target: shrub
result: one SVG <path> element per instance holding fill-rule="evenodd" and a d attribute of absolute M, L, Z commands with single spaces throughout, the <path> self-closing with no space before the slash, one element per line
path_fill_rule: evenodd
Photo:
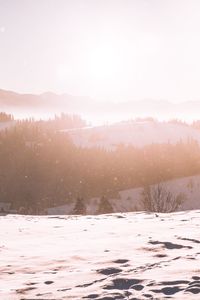
<path fill-rule="evenodd" d="M 141 202 L 143 206 L 143 207 L 146 211 L 166 213 L 176 211 L 181 205 L 185 200 L 185 196 L 183 193 L 179 193 L 179 194 L 175 196 L 161 184 L 160 184 L 153 186 L 149 186 L 149 185 L 144 187 L 142 193 Z"/>

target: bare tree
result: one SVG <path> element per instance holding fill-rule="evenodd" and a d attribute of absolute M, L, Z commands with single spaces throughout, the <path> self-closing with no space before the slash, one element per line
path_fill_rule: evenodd
<path fill-rule="evenodd" d="M 186 199 L 185 195 L 183 193 L 179 193 L 179 194 L 175 196 L 161 184 L 159 184 L 155 186 L 145 186 L 142 192 L 141 202 L 143 206 L 143 207 L 146 211 L 155 212 L 162 212 L 164 213 L 176 211 Z"/>

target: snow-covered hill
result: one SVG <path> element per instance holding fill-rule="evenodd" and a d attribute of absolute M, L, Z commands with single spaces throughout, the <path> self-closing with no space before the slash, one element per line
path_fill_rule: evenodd
<path fill-rule="evenodd" d="M 171 192 L 171 194 L 175 197 L 180 194 L 184 195 L 184 202 L 180 205 L 179 210 L 185 210 L 200 209 L 200 175 L 195 175 L 197 176 L 192 176 L 170 180 L 162 183 L 161 184 L 166 190 Z M 143 190 L 143 186 L 139 188 L 136 188 L 119 191 L 118 197 L 112 199 L 108 199 L 113 208 L 113 212 L 126 212 L 140 210 L 144 209 L 141 202 L 141 195 Z M 76 199 L 74 199 L 74 202 L 70 201 L 64 205 L 57 207 L 53 207 L 46 210 L 47 213 L 51 215 L 58 214 L 68 214 L 73 213 L 74 208 Z M 97 214 L 100 201 L 100 197 L 95 197 L 97 198 L 83 199 L 86 204 L 86 214 Z M 154 187 L 157 185 L 153 185 Z"/>
<path fill-rule="evenodd" d="M 170 143 L 174 144 L 182 140 L 186 142 L 191 139 L 196 139 L 200 144 L 200 131 L 189 126 L 182 124 L 171 123 L 163 122 L 138 122 L 132 121 L 130 122 L 123 122 L 115 124 L 105 126 L 101 126 L 79 129 L 73 130 L 69 130 L 68 132 L 72 138 L 73 142 L 77 145 L 83 147 L 99 147 L 104 148 L 109 150 L 114 149 L 119 145 L 132 145 L 140 147 L 150 144 L 155 143 Z"/>
<path fill-rule="evenodd" d="M 0 253 L 1 257 L 0 266 L 0 300 L 42 300 L 53 299 L 57 300 L 72 299 L 78 300 L 83 299 L 110 300 L 124 299 L 128 300 L 141 299 L 199 299 L 200 295 L 200 238 L 199 234 L 200 226 L 200 211 L 188 211 L 166 214 L 133 213 L 93 216 L 65 216 L 39 217 L 14 215 L 0 216 Z"/>
<path fill-rule="evenodd" d="M 177 196 L 179 194 L 180 194 L 184 195 L 185 201 L 180 205 L 179 210 L 183 210 L 200 209 L 200 176 L 190 176 L 188 177 L 180 178 L 167 181 L 161 183 L 161 184 L 166 190 L 171 192 L 173 196 Z M 119 198 L 117 202 L 116 200 L 116 205 L 118 205 L 115 210 L 119 210 L 121 207 L 121 211 L 123 211 L 127 204 L 128 211 L 130 211 L 136 208 L 139 210 L 143 209 L 140 199 L 141 199 L 141 195 L 143 188 L 135 188 L 137 189 L 132 189 L 124 190 L 119 192 Z M 158 185 L 153 185 L 154 187 Z M 131 206 L 128 206 L 128 202 L 129 204 Z M 114 202 L 114 200 L 111 201 Z"/>

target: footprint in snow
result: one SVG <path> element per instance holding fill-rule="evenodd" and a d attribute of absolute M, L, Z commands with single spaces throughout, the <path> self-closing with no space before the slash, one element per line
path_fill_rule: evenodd
<path fill-rule="evenodd" d="M 99 274 L 108 275 L 116 274 L 122 272 L 122 270 L 118 268 L 110 267 L 111 268 L 107 268 L 98 270 L 97 271 Z"/>

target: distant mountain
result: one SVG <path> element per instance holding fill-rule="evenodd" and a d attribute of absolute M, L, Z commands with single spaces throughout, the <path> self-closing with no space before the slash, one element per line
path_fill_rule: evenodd
<path fill-rule="evenodd" d="M 196 119 L 200 119 L 200 101 L 191 101 L 175 104 L 168 101 L 147 99 L 139 101 L 131 101 L 115 103 L 107 101 L 102 102 L 98 102 L 89 97 L 74 96 L 67 94 L 58 95 L 54 93 L 49 92 L 37 95 L 31 94 L 21 94 L 10 91 L 0 90 L 0 110 L 13 113 L 20 115 L 38 116 L 49 115 L 62 112 L 73 113 L 88 117 L 94 121 L 97 120 L 105 122 L 108 121 L 108 122 L 139 117 L 144 117 L 151 116 L 160 119 L 168 119 L 176 118 L 188 120 Z"/>
<path fill-rule="evenodd" d="M 0 90 L 0 111 L 11 113 L 18 117 L 22 118 L 27 117 L 36 117 L 43 118 L 53 116 L 62 112 L 73 114 L 87 115 L 89 111 L 92 115 L 96 108 L 94 101 L 88 97 L 80 97 L 74 96 L 67 94 L 58 95 L 54 93 L 49 92 L 37 95 L 31 94 L 21 94 L 10 91 Z"/>

